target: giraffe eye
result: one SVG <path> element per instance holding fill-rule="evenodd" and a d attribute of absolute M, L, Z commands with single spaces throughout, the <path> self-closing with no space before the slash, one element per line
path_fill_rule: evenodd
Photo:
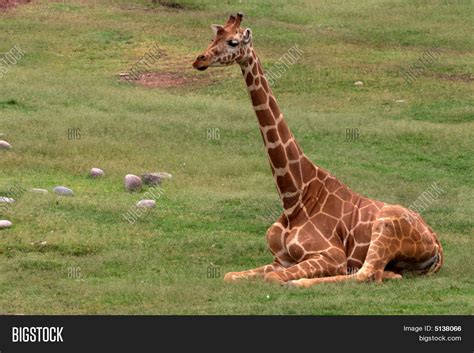
<path fill-rule="evenodd" d="M 228 45 L 232 47 L 235 47 L 240 43 L 236 40 L 230 40 L 226 43 L 228 43 Z"/>

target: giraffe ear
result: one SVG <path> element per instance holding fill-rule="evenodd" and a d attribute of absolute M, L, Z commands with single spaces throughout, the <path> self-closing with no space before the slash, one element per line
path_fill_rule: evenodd
<path fill-rule="evenodd" d="M 244 31 L 243 35 L 243 39 L 242 39 L 244 44 L 247 44 L 251 42 L 252 38 L 252 32 L 250 28 L 246 28 Z"/>
<path fill-rule="evenodd" d="M 217 35 L 218 32 L 225 29 L 224 28 L 224 27 L 220 25 L 216 24 L 212 24 L 211 26 L 212 32 L 213 30 L 214 35 Z"/>

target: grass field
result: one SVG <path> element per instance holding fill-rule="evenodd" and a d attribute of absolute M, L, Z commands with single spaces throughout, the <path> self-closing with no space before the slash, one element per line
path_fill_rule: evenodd
<path fill-rule="evenodd" d="M 66 185 L 76 192 L 72 199 L 27 192 L 18 196 L 16 204 L 0 214 L 0 219 L 10 219 L 15 226 L 0 232 L 0 312 L 26 314 L 474 314 L 473 238 L 474 74 L 473 1 L 425 0 L 178 1 L 154 5 L 144 0 L 61 1 L 37 0 L 0 13 L 0 54 L 18 45 L 27 53 L 0 78 L 0 129 L 14 149 L 0 152 L 0 197 L 16 183 L 27 189 Z M 408 206 L 434 182 L 446 191 L 422 213 L 439 235 L 445 250 L 445 266 L 435 276 L 377 284 L 344 283 L 304 289 L 290 289 L 258 282 L 229 285 L 222 282 L 223 273 L 260 266 L 272 261 L 263 236 L 279 210 L 278 198 L 251 105 L 238 67 L 212 69 L 194 73 L 190 64 L 211 39 L 210 23 L 223 23 L 230 12 L 245 12 L 244 24 L 254 31 L 254 46 L 268 69 L 295 43 L 305 53 L 274 85 L 274 92 L 295 135 L 307 155 L 359 193 L 384 201 Z M 132 225 L 121 216 L 144 195 L 124 193 L 123 176 L 129 173 L 138 174 L 149 171 L 167 171 L 174 179 L 163 184 L 164 193 L 153 210 Z M 118 74 L 127 71 L 156 43 L 164 53 L 150 71 L 183 74 L 191 83 L 172 88 L 148 88 L 119 81 Z M 404 82 L 403 73 L 429 48 L 438 48 L 443 53 L 412 83 Z M 95 181 L 87 177 L 90 167 L 104 168 L 107 177 Z M 80 139 L 69 139 L 68 129 L 80 129 Z M 358 129 L 358 139 L 346 139 L 347 129 Z M 208 278 L 208 266 L 215 266 L 217 278 Z M 208 131 L 218 132 L 215 139 L 208 139 Z"/>

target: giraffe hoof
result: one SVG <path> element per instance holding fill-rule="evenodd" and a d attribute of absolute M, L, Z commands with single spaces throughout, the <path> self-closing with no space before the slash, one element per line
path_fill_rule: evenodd
<path fill-rule="evenodd" d="M 285 283 L 277 273 L 273 272 L 272 272 L 265 275 L 264 280 L 265 282 L 279 284 L 283 285 Z"/>
<path fill-rule="evenodd" d="M 308 287 L 306 284 L 304 279 L 301 279 L 297 280 L 292 280 L 284 283 L 285 287 L 292 288 L 306 288 Z"/>
<path fill-rule="evenodd" d="M 224 277 L 224 281 L 229 283 L 231 282 L 235 282 L 238 278 L 236 272 L 228 272 L 230 273 L 226 273 Z"/>
<path fill-rule="evenodd" d="M 384 271 L 383 276 L 383 280 L 389 280 L 393 279 L 398 280 L 403 278 L 401 274 L 396 273 L 389 271 Z"/>
<path fill-rule="evenodd" d="M 238 272 L 227 272 L 224 277 L 224 281 L 229 283 L 238 281 L 246 278 L 246 276 Z"/>
<path fill-rule="evenodd" d="M 285 282 L 284 285 L 285 287 L 290 288 L 301 287 L 301 286 L 298 282 L 297 280 L 290 280 L 292 281 Z"/>

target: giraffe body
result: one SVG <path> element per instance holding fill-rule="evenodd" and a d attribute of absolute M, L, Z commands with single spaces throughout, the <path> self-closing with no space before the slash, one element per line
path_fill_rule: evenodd
<path fill-rule="evenodd" d="M 242 14 L 230 17 L 225 26 L 213 25 L 215 37 L 205 52 L 197 58 L 193 65 L 196 69 L 203 70 L 210 66 L 226 66 L 236 63 L 240 65 L 257 118 L 275 182 L 284 210 L 283 214 L 268 230 L 266 235 L 268 246 L 274 257 L 272 264 L 245 271 L 227 273 L 224 279 L 230 281 L 253 277 L 261 277 L 268 281 L 303 287 L 307 287 L 318 283 L 343 281 L 353 279 L 364 281 L 400 278 L 405 271 L 424 273 L 437 272 L 443 263 L 442 248 L 437 236 L 418 214 L 399 205 L 390 205 L 364 197 L 354 192 L 328 172 L 311 162 L 301 149 L 285 121 L 265 76 L 260 61 L 253 48 L 251 30 L 240 28 Z"/>

